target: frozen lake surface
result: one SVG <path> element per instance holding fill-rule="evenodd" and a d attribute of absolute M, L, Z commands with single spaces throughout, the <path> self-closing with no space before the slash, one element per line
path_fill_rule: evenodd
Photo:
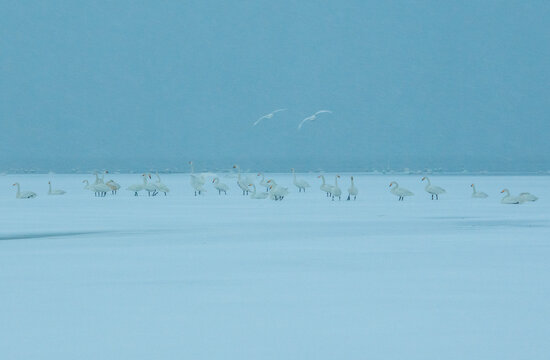
<path fill-rule="evenodd" d="M 91 175 L 0 175 L 0 358 L 5 359 L 469 359 L 547 359 L 550 351 L 550 177 L 540 176 L 431 176 L 432 183 L 448 190 L 439 201 L 430 201 L 418 176 L 354 176 L 360 192 L 357 201 L 329 201 L 319 190 L 320 182 L 314 174 L 299 175 L 313 185 L 306 194 L 297 192 L 288 173 L 270 175 L 292 191 L 284 201 L 252 200 L 241 195 L 234 178 L 220 177 L 231 189 L 227 196 L 221 196 L 207 183 L 208 194 L 194 198 L 187 174 L 163 175 L 163 182 L 171 188 L 170 196 L 136 197 L 122 189 L 118 195 L 97 199 L 80 182 Z M 508 187 L 513 194 L 528 191 L 540 197 L 537 202 L 518 205 L 502 205 L 500 190 Z M 389 191 L 388 185 L 393 179 L 416 194 L 400 203 Z M 23 191 L 33 190 L 39 194 L 37 199 L 17 200 L 12 184 L 19 181 Z M 140 175 L 107 175 L 125 186 L 140 182 Z M 51 178 L 54 186 L 69 192 L 62 197 L 47 196 L 47 183 Z M 471 183 L 490 195 L 488 199 L 471 199 Z M 342 175 L 341 186 L 345 194 L 350 179 Z"/>

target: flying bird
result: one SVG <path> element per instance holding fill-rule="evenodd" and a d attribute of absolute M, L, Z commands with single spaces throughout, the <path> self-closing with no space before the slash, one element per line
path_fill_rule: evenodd
<path fill-rule="evenodd" d="M 257 120 L 254 122 L 253 126 L 255 126 L 260 123 L 263 119 L 271 119 L 275 114 L 279 112 L 285 111 L 288 109 L 279 109 L 261 117 Z"/>
<path fill-rule="evenodd" d="M 326 110 L 319 110 L 314 114 L 302 120 L 298 126 L 298 130 L 300 130 L 305 123 L 309 121 L 313 121 L 317 119 L 317 115 L 324 113 L 332 113 L 332 111 Z"/>

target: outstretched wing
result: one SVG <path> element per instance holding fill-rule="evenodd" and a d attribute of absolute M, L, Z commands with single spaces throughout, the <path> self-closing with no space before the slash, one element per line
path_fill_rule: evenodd
<path fill-rule="evenodd" d="M 332 113 L 332 111 L 328 110 L 320 110 L 316 112 L 315 115 L 317 115 L 323 113 Z"/>

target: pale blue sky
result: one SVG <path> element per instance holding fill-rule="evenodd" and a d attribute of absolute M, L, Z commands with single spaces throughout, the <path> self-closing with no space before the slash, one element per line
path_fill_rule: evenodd
<path fill-rule="evenodd" d="M 138 169 L 143 168 L 187 168 L 187 161 L 193 159 L 201 169 L 229 168 L 236 161 L 246 168 L 283 171 L 293 166 L 301 170 L 359 170 L 377 168 L 428 168 L 517 171 L 550 170 L 549 142 L 550 56 L 550 1 L 207 1 L 118 1 L 2 1 L 0 31 L 0 169 L 29 168 L 60 171 L 76 168 Z M 320 109 L 331 109 L 333 113 L 296 131 L 300 120 Z M 282 107 L 290 109 L 254 128 L 251 124 L 262 115 Z"/>

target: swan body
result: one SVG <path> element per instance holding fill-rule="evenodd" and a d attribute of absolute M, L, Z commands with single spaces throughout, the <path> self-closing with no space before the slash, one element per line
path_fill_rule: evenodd
<path fill-rule="evenodd" d="M 354 199 L 355 201 L 359 191 L 357 187 L 355 186 L 354 182 L 354 178 L 355 177 L 351 176 L 351 184 L 349 188 L 348 189 L 348 196 L 347 200 L 349 201 L 351 198 L 351 196 L 354 196 Z"/>
<path fill-rule="evenodd" d="M 158 188 L 156 184 L 150 181 L 148 181 L 152 179 L 151 174 L 147 174 L 145 177 L 145 183 L 144 190 L 146 190 L 148 192 L 148 196 L 156 196 L 158 193 Z"/>
<path fill-rule="evenodd" d="M 403 201 L 405 197 L 414 195 L 415 194 L 405 188 L 401 188 L 397 182 L 393 181 L 394 182 L 391 182 L 389 186 L 390 188 L 390 192 L 396 196 L 398 196 L 398 201 Z"/>
<path fill-rule="evenodd" d="M 270 186 L 270 191 L 269 193 L 270 199 L 275 200 L 283 200 L 285 196 L 289 194 L 288 188 L 280 186 L 272 179 L 271 179 L 266 182 L 271 185 Z"/>
<path fill-rule="evenodd" d="M 203 187 L 206 181 L 205 177 L 201 174 L 202 175 L 196 175 L 194 171 L 194 165 L 192 161 L 189 161 L 189 164 L 191 167 L 190 183 L 194 190 L 195 194 L 196 197 L 198 193 L 201 196 L 202 192 L 206 192 L 206 191 Z"/>
<path fill-rule="evenodd" d="M 432 200 L 434 200 L 434 195 L 436 200 L 438 200 L 438 196 L 447 192 L 442 188 L 438 186 L 431 185 L 430 179 L 428 177 L 424 177 L 423 176 L 422 181 L 426 180 L 427 181 L 427 185 L 425 187 L 425 191 L 432 195 Z"/>
<path fill-rule="evenodd" d="M 525 193 L 520 193 L 519 197 L 524 201 L 522 202 L 533 202 L 539 200 L 537 199 L 539 198 L 534 195 L 527 192 L 523 192 Z"/>
<path fill-rule="evenodd" d="M 338 185 L 338 178 L 340 178 L 340 175 L 336 175 L 335 178 L 335 183 L 333 187 L 332 188 L 332 199 L 334 202 L 334 198 L 337 197 L 338 197 L 340 201 L 341 199 L 342 192 Z"/>
<path fill-rule="evenodd" d="M 63 190 L 52 190 L 51 182 L 49 180 L 48 185 L 49 183 L 49 188 L 48 195 L 64 195 L 66 192 Z"/>
<path fill-rule="evenodd" d="M 294 168 L 291 169 L 293 176 L 293 183 L 299 190 L 299 192 L 306 191 L 306 188 L 310 187 L 309 183 L 306 181 L 302 179 L 297 179 Z"/>
<path fill-rule="evenodd" d="M 23 192 L 20 191 L 20 185 L 19 183 L 15 183 L 12 185 L 17 187 L 16 198 L 19 199 L 27 199 L 36 198 L 37 196 L 37 194 L 31 191 Z"/>
<path fill-rule="evenodd" d="M 471 184 L 472 190 L 473 188 L 472 198 L 486 198 L 489 196 L 486 193 L 482 192 L 477 192 L 474 184 Z"/>
<path fill-rule="evenodd" d="M 225 195 L 227 195 L 228 186 L 225 184 L 220 182 L 219 178 L 217 177 L 215 177 L 212 181 L 213 184 L 215 189 L 218 190 L 220 196 L 222 191 Z"/>
<path fill-rule="evenodd" d="M 248 182 L 247 182 L 241 178 L 241 170 L 239 166 L 238 165 L 234 165 L 233 168 L 238 170 L 238 178 L 237 183 L 239 187 L 243 192 L 243 196 L 246 195 L 248 195 L 250 190 L 248 186 Z"/>
<path fill-rule="evenodd" d="M 158 173 L 156 171 L 157 181 L 155 184 L 159 192 L 163 192 L 165 195 L 166 196 L 169 191 L 170 193 L 170 190 L 165 184 L 161 182 L 161 179 Z"/>
<path fill-rule="evenodd" d="M 317 177 L 322 179 L 322 183 L 320 187 L 321 191 L 325 192 L 327 197 L 330 197 L 332 194 L 332 186 L 327 184 L 326 184 L 324 175 L 320 175 Z"/>
<path fill-rule="evenodd" d="M 109 180 L 106 184 L 111 190 L 111 192 L 113 195 L 117 193 L 117 191 L 121 188 L 120 184 L 117 183 L 113 180 Z"/>
<path fill-rule="evenodd" d="M 510 195 L 510 193 L 508 189 L 504 189 L 500 192 L 507 194 L 501 199 L 501 203 L 504 204 L 520 204 L 523 202 L 522 198 L 518 196 L 514 196 Z"/>
<path fill-rule="evenodd" d="M 138 192 L 139 192 L 145 189 L 146 181 L 145 174 L 142 174 L 143 179 L 143 183 L 141 184 L 134 184 L 129 186 L 126 190 L 134 192 L 134 196 L 138 196 Z"/>
<path fill-rule="evenodd" d="M 87 179 L 82 182 L 86 184 L 84 188 L 84 189 L 88 190 L 93 191 L 95 196 L 104 197 L 108 191 L 111 191 L 111 188 L 105 184 L 101 183 L 101 182 L 90 184 Z"/>
<path fill-rule="evenodd" d="M 253 188 L 252 193 L 251 191 L 250 198 L 253 199 L 266 199 L 269 195 L 269 193 L 265 192 L 258 192 L 257 193 L 255 184 L 249 184 L 249 186 Z"/>
<path fill-rule="evenodd" d="M 265 177 L 263 173 L 258 173 L 257 176 L 261 176 L 262 177 L 259 183 L 262 186 L 266 188 L 266 191 L 269 191 L 269 187 L 270 185 L 265 181 Z"/>

